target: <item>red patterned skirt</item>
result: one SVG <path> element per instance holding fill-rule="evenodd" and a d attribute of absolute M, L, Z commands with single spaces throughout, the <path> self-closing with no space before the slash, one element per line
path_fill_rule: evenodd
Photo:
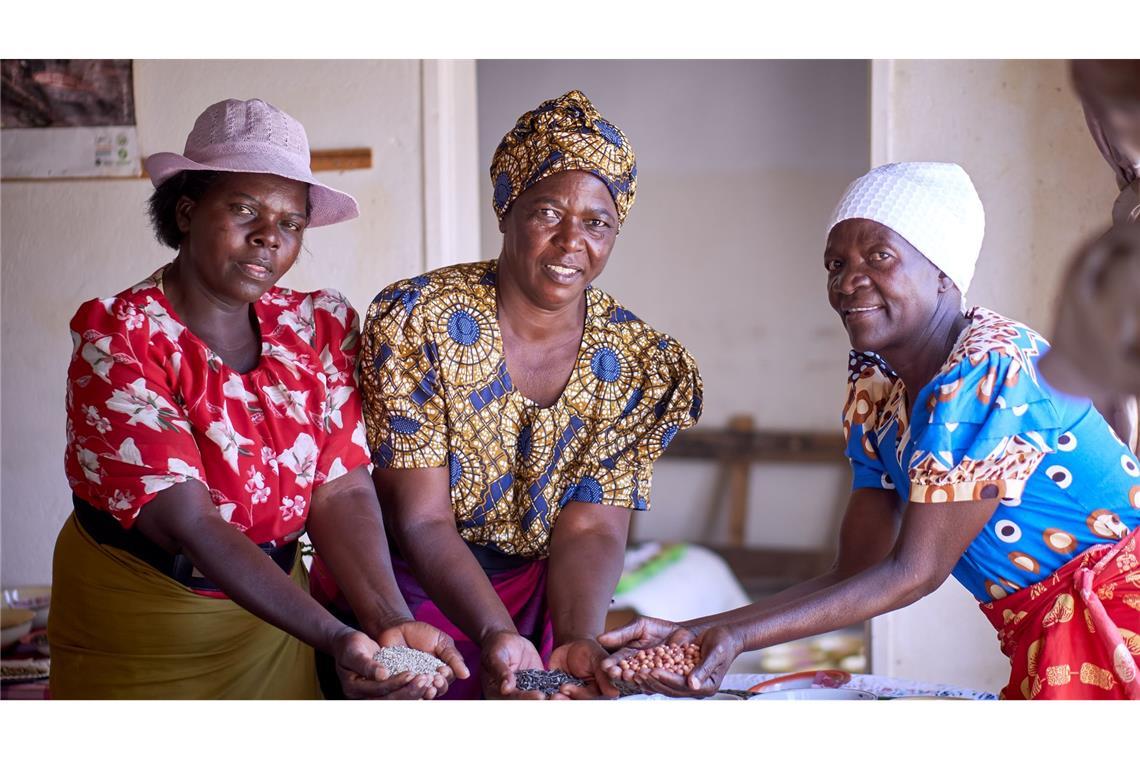
<path fill-rule="evenodd" d="M 999 695 L 1004 699 L 1140 699 L 1140 559 L 1137 552 L 1140 532 L 1137 528 L 1116 544 L 1098 545 L 1082 553 L 1047 578 L 1008 597 L 979 605 L 997 631 L 1003 653 L 1010 657 L 1012 676 Z"/>

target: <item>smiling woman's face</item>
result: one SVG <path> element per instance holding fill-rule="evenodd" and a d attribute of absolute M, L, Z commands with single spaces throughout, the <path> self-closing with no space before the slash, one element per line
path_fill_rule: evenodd
<path fill-rule="evenodd" d="M 499 224 L 505 239 L 498 266 L 530 301 L 543 308 L 557 309 L 577 301 L 585 289 L 604 269 L 615 242 L 618 228 L 617 211 L 609 191 L 600 179 L 585 171 L 564 171 L 543 179 L 521 194 Z"/>
<path fill-rule="evenodd" d="M 921 348 L 919 341 L 934 317 L 940 294 L 952 289 L 956 298 L 957 291 L 939 270 L 901 236 L 888 227 L 868 219 L 848 219 L 834 226 L 829 235 L 824 257 L 829 302 L 841 318 L 854 350 L 880 353 Z"/>
<path fill-rule="evenodd" d="M 267 291 L 291 268 L 299 253 L 307 220 L 308 187 L 305 183 L 267 174 L 228 173 L 215 182 L 201 198 L 195 201 L 184 197 L 178 202 L 176 215 L 179 228 L 184 234 L 179 256 L 193 270 L 195 278 L 205 285 L 219 301 L 233 304 L 252 303 Z"/>

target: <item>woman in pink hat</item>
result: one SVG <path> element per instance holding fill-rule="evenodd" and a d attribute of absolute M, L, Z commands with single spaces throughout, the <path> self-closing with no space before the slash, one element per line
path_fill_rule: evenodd
<path fill-rule="evenodd" d="M 345 694 L 361 697 L 433 698 L 468 672 L 449 637 L 428 624 L 413 621 L 393 577 L 376 497 L 369 478 L 360 403 L 353 379 L 358 317 L 342 295 L 332 289 L 306 293 L 275 287 L 297 258 L 306 228 L 353 219 L 359 212 L 354 198 L 318 183 L 311 173 L 307 138 L 300 122 L 262 100 L 226 100 L 206 108 L 190 134 L 183 154 L 153 154 L 145 164 L 156 189 L 150 201 L 150 217 L 160 242 L 178 251 L 174 261 L 116 296 L 83 303 L 70 324 L 75 347 L 68 375 L 66 470 L 75 506 L 56 543 L 49 633 L 52 655 L 51 692 L 56 698 L 306 698 L 319 696 L 313 649 L 333 657 Z M 306 530 L 359 614 L 359 631 L 338 621 L 311 598 L 296 539 Z M 433 674 L 391 673 L 376 660 L 381 646 L 405 646 L 433 654 L 445 662 Z"/>

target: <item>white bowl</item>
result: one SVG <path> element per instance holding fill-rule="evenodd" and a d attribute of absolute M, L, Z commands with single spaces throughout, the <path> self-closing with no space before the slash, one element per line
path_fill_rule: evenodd
<path fill-rule="evenodd" d="M 748 698 L 748 701 L 763 700 L 875 700 L 878 698 L 872 693 L 856 689 L 838 688 L 791 688 L 759 693 Z"/>
<path fill-rule="evenodd" d="M 16 609 L 29 609 L 35 611 L 35 617 L 32 623 L 32 629 L 46 628 L 51 596 L 51 587 L 47 585 L 27 585 L 8 588 L 3 590 L 3 602 L 4 606 Z"/>
<path fill-rule="evenodd" d="M 0 610 L 0 648 L 6 648 L 16 643 L 24 636 L 30 632 L 35 613 L 30 610 L 4 608 Z"/>

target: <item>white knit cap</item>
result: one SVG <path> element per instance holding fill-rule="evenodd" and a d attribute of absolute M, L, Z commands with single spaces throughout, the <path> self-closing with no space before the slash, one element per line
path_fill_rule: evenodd
<path fill-rule="evenodd" d="M 901 236 L 955 283 L 962 295 L 962 308 L 965 309 L 965 295 L 971 283 L 984 234 L 984 209 L 974 186 L 964 169 L 955 163 L 909 162 L 881 165 L 850 184 L 834 211 L 828 230 L 844 220 L 856 218 L 868 219 L 887 226 Z"/>

